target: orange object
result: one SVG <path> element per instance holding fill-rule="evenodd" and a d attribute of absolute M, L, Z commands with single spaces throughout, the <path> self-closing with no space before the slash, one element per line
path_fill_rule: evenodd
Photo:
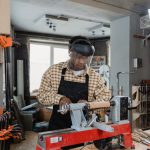
<path fill-rule="evenodd" d="M 1 105 L 0 107 L 0 115 L 2 115 L 4 110 L 4 109 Z"/>
<path fill-rule="evenodd" d="M 13 42 L 12 43 L 12 38 L 10 37 L 2 36 L 1 34 L 0 39 L 0 45 L 2 48 L 11 47 Z"/>

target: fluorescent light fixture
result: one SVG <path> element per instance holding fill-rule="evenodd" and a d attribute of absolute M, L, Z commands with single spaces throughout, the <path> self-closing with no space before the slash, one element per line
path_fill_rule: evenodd
<path fill-rule="evenodd" d="M 48 19 L 54 19 L 64 21 L 68 21 L 68 18 L 64 16 L 60 15 L 56 16 L 58 15 L 53 15 L 45 14 L 45 17 Z"/>
<path fill-rule="evenodd" d="M 148 10 L 149 20 L 150 18 L 150 9 L 148 9 Z"/>

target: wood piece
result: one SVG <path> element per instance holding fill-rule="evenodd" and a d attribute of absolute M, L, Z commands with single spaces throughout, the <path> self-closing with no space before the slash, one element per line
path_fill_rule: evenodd
<path fill-rule="evenodd" d="M 134 132 L 136 133 L 140 136 L 144 138 L 148 138 L 148 136 L 141 132 L 137 131 Z"/>
<path fill-rule="evenodd" d="M 94 109 L 103 108 L 109 108 L 110 106 L 110 102 L 107 102 L 104 101 L 100 102 L 89 102 L 88 104 L 90 109 Z"/>
<path fill-rule="evenodd" d="M 137 142 L 140 143 L 141 143 L 148 146 L 149 148 L 150 146 L 149 140 L 143 138 L 138 134 L 137 133 L 133 133 L 132 135 L 132 139 Z"/>
<path fill-rule="evenodd" d="M 132 139 L 137 142 L 140 143 L 141 141 L 138 137 L 134 136 L 132 136 Z"/>
<path fill-rule="evenodd" d="M 145 132 L 141 129 L 138 129 L 139 132 L 141 132 L 149 137 L 150 137 L 150 133 Z"/>

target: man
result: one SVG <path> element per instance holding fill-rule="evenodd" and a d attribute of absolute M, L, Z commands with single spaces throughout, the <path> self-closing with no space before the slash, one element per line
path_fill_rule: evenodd
<path fill-rule="evenodd" d="M 110 92 L 106 87 L 104 84 L 103 80 L 101 78 L 93 69 L 89 68 L 90 63 L 95 50 L 93 46 L 87 38 L 79 36 L 76 36 L 71 39 L 69 43 L 69 54 L 70 58 L 67 62 L 63 62 L 52 66 L 44 73 L 39 91 L 38 98 L 40 103 L 44 105 L 53 105 L 53 110 L 51 118 L 49 124 L 49 130 L 55 130 L 59 129 L 70 128 L 71 126 L 71 120 L 69 112 L 65 114 L 62 114 L 58 112 L 57 111 L 61 105 L 66 104 L 83 102 L 92 101 L 108 101 L 110 98 Z"/>

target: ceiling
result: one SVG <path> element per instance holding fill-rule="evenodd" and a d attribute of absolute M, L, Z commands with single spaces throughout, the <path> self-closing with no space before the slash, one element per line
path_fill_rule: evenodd
<path fill-rule="evenodd" d="M 135 13 L 142 14 L 147 12 L 147 9 L 150 5 L 150 0 L 85 0 L 30 0 L 11 0 L 12 4 L 10 5 L 12 6 L 11 11 L 12 11 L 11 15 L 12 23 L 17 31 L 24 31 L 40 33 L 44 33 L 58 35 L 72 36 L 77 35 L 82 35 L 90 37 L 101 37 L 110 35 L 110 29 L 108 26 L 111 22 L 111 21 L 130 14 L 131 13 Z M 55 19 L 50 19 L 50 22 L 52 22 L 52 26 L 55 26 L 55 30 L 47 25 L 46 21 L 45 14 L 54 15 L 60 17 L 62 15 L 68 18 L 68 21 L 61 20 Z"/>

